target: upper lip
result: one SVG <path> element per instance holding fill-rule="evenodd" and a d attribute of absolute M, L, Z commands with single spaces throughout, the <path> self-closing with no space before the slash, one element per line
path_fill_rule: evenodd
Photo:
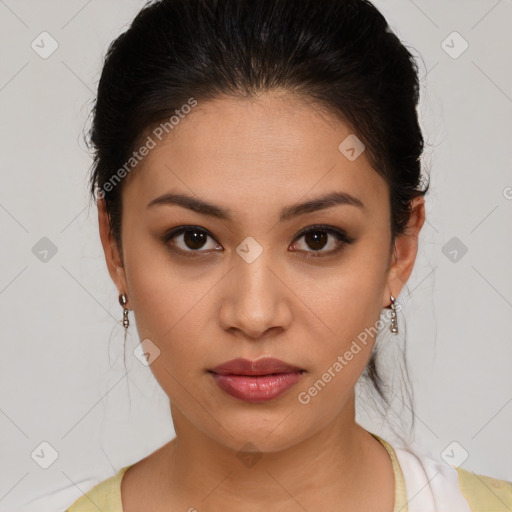
<path fill-rule="evenodd" d="M 278 359 L 269 357 L 253 361 L 242 358 L 234 359 L 221 364 L 211 369 L 212 372 L 222 375 L 266 375 L 282 373 L 292 373 L 305 371 L 298 367 L 284 362 Z"/>

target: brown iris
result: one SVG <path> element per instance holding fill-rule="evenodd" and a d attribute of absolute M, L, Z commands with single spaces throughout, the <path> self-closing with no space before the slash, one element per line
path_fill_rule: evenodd
<path fill-rule="evenodd" d="M 322 231 L 313 231 L 306 234 L 305 233 L 304 238 L 306 242 L 311 249 L 318 250 L 323 248 L 326 245 L 328 234 Z"/>

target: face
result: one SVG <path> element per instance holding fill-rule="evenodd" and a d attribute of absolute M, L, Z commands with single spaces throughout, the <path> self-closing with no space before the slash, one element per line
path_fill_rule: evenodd
<path fill-rule="evenodd" d="M 351 128 L 311 105 L 290 96 L 267 95 L 253 101 L 228 98 L 198 104 L 150 153 L 123 185 L 122 239 L 123 263 L 110 234 L 103 204 L 99 204 L 101 234 L 110 273 L 119 290 L 126 292 L 141 340 L 150 340 L 149 351 L 160 351 L 149 367 L 170 399 L 177 435 L 182 427 L 193 428 L 233 450 L 251 441 L 262 451 L 279 451 L 302 441 L 338 419 L 355 420 L 349 412 L 354 386 L 368 362 L 374 342 L 373 334 L 383 309 L 390 304 L 390 292 L 396 297 L 412 271 L 423 214 L 422 199 L 418 203 L 408 236 L 401 236 L 391 247 L 390 212 L 387 183 L 371 167 L 364 152 L 352 161 L 337 147 L 352 133 Z M 254 360 L 271 356 L 302 370 L 292 385 L 270 400 L 246 399 L 234 396 L 220 387 L 210 369 L 235 358 Z M 180 194 L 196 202 L 193 207 L 159 198 L 167 194 Z M 318 199 L 337 193 L 327 202 Z M 246 378 L 238 387 L 250 386 Z"/>

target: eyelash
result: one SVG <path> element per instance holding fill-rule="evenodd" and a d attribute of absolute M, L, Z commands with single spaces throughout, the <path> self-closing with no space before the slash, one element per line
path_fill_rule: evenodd
<path fill-rule="evenodd" d="M 322 232 L 332 235 L 336 238 L 339 243 L 338 248 L 328 251 L 293 251 L 296 252 L 303 252 L 307 254 L 306 258 L 315 258 L 329 256 L 339 253 L 343 249 L 345 245 L 350 245 L 354 243 L 356 239 L 348 235 L 345 231 L 325 225 L 313 225 L 300 232 L 294 239 L 292 243 L 311 233 Z M 197 257 L 209 252 L 201 249 L 195 250 L 184 250 L 174 247 L 169 246 L 169 241 L 178 236 L 188 231 L 203 233 L 215 240 L 215 238 L 206 230 L 198 226 L 182 226 L 171 230 L 162 237 L 162 241 L 172 250 L 187 257 Z"/>

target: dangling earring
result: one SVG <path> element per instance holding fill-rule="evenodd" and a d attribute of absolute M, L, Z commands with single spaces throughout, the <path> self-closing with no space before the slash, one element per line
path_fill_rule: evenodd
<path fill-rule="evenodd" d="M 129 327 L 129 321 L 128 314 L 129 310 L 123 307 L 127 304 L 127 297 L 123 292 L 119 297 L 119 302 L 123 308 L 123 318 L 122 322 L 125 329 L 125 335 L 126 335 L 128 327 Z"/>
<path fill-rule="evenodd" d="M 397 319 L 395 299 L 392 295 L 390 295 L 391 299 L 391 317 L 390 330 L 394 335 L 398 334 L 398 328 Z"/>

